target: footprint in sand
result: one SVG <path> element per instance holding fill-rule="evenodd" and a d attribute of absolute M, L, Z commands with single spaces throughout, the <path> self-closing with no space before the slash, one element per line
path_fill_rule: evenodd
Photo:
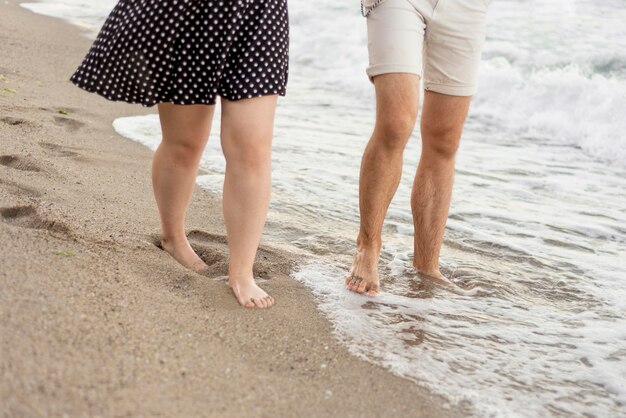
<path fill-rule="evenodd" d="M 226 236 L 208 233 L 200 230 L 192 230 L 187 235 L 192 248 L 209 267 L 211 272 L 222 274 L 226 274 L 228 269 L 228 242 Z M 274 269 L 278 268 L 288 273 L 293 267 L 288 260 L 281 256 L 279 252 L 263 245 L 258 248 L 254 269 L 255 278 L 270 279 L 270 269 Z"/>
<path fill-rule="evenodd" d="M 36 122 L 21 118 L 9 116 L 5 116 L 0 118 L 0 122 L 10 126 L 26 126 L 32 128 L 42 127 L 41 126 L 41 124 Z"/>
<path fill-rule="evenodd" d="M 0 185 L 3 185 L 8 192 L 16 196 L 20 197 L 24 196 L 34 198 L 40 197 L 42 193 L 36 190 L 19 184 L 15 182 L 0 179 Z"/>
<path fill-rule="evenodd" d="M 54 116 L 54 121 L 57 125 L 66 127 L 69 131 L 73 132 L 78 130 L 86 125 L 85 123 L 65 116 Z"/>
<path fill-rule="evenodd" d="M 0 155 L 0 165 L 23 171 L 39 172 L 42 171 L 38 164 L 31 160 L 26 158 L 14 155 Z"/>
<path fill-rule="evenodd" d="M 59 145 L 53 143 L 45 142 L 39 142 L 38 145 L 43 148 L 47 151 L 55 156 L 62 157 L 77 157 L 80 153 L 66 149 Z"/>
<path fill-rule="evenodd" d="M 224 275 L 228 270 L 228 249 L 226 236 L 212 234 L 199 230 L 193 230 L 186 234 L 193 249 L 209 268 L 211 275 L 217 274 Z"/>
<path fill-rule="evenodd" d="M 0 209 L 0 216 L 5 223 L 18 227 L 33 229 L 40 229 L 64 234 L 68 234 L 70 230 L 65 224 L 46 219 L 41 217 L 34 206 L 29 205 L 27 206 L 14 206 Z"/>

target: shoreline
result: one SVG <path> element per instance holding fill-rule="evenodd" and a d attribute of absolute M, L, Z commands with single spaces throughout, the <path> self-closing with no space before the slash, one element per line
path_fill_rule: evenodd
<path fill-rule="evenodd" d="M 117 117 L 155 113 L 153 109 L 112 102 L 74 87 L 68 79 L 91 45 L 80 29 L 62 20 L 35 14 L 19 6 L 20 1 L 10 0 L 0 5 L 1 46 L 0 89 L 0 240 L 4 244 L 0 269 L 2 292 L 0 319 L 0 409 L 3 416 L 161 415 L 166 416 L 415 416 L 440 417 L 468 415 L 464 408 L 444 408 L 445 400 L 382 368 L 354 357 L 333 335 L 331 325 L 318 310 L 310 290 L 289 276 L 298 259 L 286 252 L 262 245 L 256 269 L 267 280 L 263 285 L 277 299 L 277 306 L 264 312 L 240 308 L 225 284 L 213 277 L 225 275 L 226 248 L 220 203 L 216 197 L 197 186 L 189 211 L 187 224 L 193 246 L 212 269 L 208 277 L 186 270 L 154 245 L 159 229 L 158 213 L 153 201 L 150 179 L 151 150 L 116 134 L 110 123 Z"/>

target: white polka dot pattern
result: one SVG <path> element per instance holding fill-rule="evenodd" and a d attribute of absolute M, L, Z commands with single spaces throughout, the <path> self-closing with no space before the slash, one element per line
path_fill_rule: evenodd
<path fill-rule="evenodd" d="M 178 104 L 215 104 L 218 95 L 231 101 L 268 95 L 285 95 L 288 75 L 289 30 L 287 0 L 120 0 L 112 11 L 83 62 L 72 76 L 71 81 L 80 88 L 96 93 L 110 100 L 141 104 L 148 107 L 163 102 Z"/>

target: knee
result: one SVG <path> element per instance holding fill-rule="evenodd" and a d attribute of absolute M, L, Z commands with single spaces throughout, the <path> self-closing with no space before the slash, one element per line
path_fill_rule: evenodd
<path fill-rule="evenodd" d="M 179 137 L 174 140 L 165 139 L 162 144 L 165 148 L 164 151 L 171 155 L 180 165 L 191 165 L 196 164 L 200 158 L 206 144 L 207 139 L 201 136 L 191 136 L 189 137 Z"/>
<path fill-rule="evenodd" d="M 379 144 L 392 151 L 403 151 L 413 131 L 416 120 L 416 115 L 410 111 L 406 111 L 386 115 L 379 117 L 376 124 L 374 136 Z"/>
<path fill-rule="evenodd" d="M 227 164 L 234 168 L 241 168 L 247 172 L 258 173 L 269 168 L 271 161 L 271 145 L 266 141 L 261 138 L 257 138 L 248 136 L 245 140 L 235 141 L 228 146 L 223 148 Z"/>
<path fill-rule="evenodd" d="M 455 125 L 443 122 L 439 122 L 422 126 L 422 130 L 423 152 L 428 153 L 431 157 L 448 160 L 454 158 L 460 145 L 461 129 Z"/>

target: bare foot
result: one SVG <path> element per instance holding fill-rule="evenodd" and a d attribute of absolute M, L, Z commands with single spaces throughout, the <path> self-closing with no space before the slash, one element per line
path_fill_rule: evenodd
<path fill-rule="evenodd" d="M 229 277 L 229 285 L 233 291 L 238 302 L 243 306 L 247 308 L 268 308 L 274 305 L 274 298 L 270 296 L 256 284 L 255 280 L 251 277 Z"/>
<path fill-rule="evenodd" d="M 353 264 L 345 281 L 347 288 L 352 291 L 361 294 L 367 293 L 370 296 L 376 296 L 379 292 L 379 276 L 378 271 L 379 251 L 372 249 L 358 248 Z"/>
<path fill-rule="evenodd" d="M 427 281 L 435 285 L 441 286 L 453 291 L 457 293 L 465 291 L 446 277 L 438 270 L 432 272 L 428 272 L 422 271 L 416 268 L 417 273 L 419 278 Z"/>
<path fill-rule="evenodd" d="M 177 261 L 182 265 L 197 272 L 201 272 L 204 270 L 208 269 L 208 267 L 193 250 L 186 237 L 184 239 L 176 242 L 172 240 L 162 239 L 161 242 L 161 247 L 173 257 Z"/>

